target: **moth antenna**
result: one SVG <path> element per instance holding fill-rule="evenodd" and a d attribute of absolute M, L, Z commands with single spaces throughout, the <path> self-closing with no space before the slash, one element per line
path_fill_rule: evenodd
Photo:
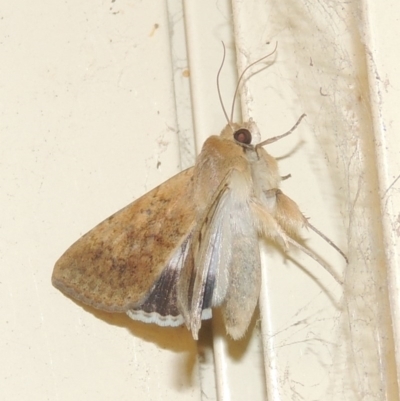
<path fill-rule="evenodd" d="M 231 121 L 233 121 L 233 117 L 236 99 L 243 77 L 245 74 L 251 67 L 265 59 L 269 57 L 276 52 L 278 44 L 278 42 L 277 41 L 274 50 L 270 53 L 255 61 L 248 65 L 242 72 L 239 77 L 236 87 L 232 103 L 231 114 L 230 122 Z"/>
<path fill-rule="evenodd" d="M 307 221 L 307 227 L 311 228 L 311 229 L 323 239 L 331 246 L 340 254 L 342 255 L 346 262 L 347 263 L 348 263 L 348 259 L 344 252 L 331 240 L 324 234 L 315 227 L 312 225 Z"/>
<path fill-rule="evenodd" d="M 343 280 L 337 275 L 335 271 L 333 271 L 329 265 L 315 253 L 304 247 L 294 240 L 288 236 L 286 238 L 287 241 L 303 252 L 313 259 L 325 269 L 340 285 L 343 285 Z"/>
<path fill-rule="evenodd" d="M 221 71 L 225 62 L 226 50 L 224 42 L 221 42 L 223 47 L 223 58 L 217 74 L 217 89 L 220 102 L 223 112 L 226 118 L 229 125 L 231 124 L 231 121 L 230 121 L 223 102 L 221 93 L 220 88 L 219 79 Z"/>
<path fill-rule="evenodd" d="M 303 113 L 292 128 L 287 132 L 281 135 L 270 138 L 263 141 L 256 145 L 256 147 L 261 147 L 266 145 L 277 141 L 289 135 L 295 130 L 302 120 L 306 115 L 307 114 Z"/>

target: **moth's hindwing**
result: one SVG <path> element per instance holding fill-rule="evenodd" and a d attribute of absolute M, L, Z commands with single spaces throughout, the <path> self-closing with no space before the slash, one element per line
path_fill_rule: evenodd
<path fill-rule="evenodd" d="M 182 268 L 187 256 L 192 235 L 190 234 L 181 245 L 177 248 L 173 257 L 169 260 L 167 265 L 162 272 L 160 276 L 153 285 L 146 298 L 135 307 L 127 311 L 128 316 L 135 320 L 139 320 L 148 323 L 155 323 L 162 326 L 179 326 L 185 321 L 178 304 L 177 293 L 177 284 Z"/>

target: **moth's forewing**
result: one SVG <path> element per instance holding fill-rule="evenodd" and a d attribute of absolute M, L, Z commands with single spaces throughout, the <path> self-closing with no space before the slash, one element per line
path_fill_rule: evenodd
<path fill-rule="evenodd" d="M 124 312 L 141 304 L 148 298 L 155 284 L 164 270 L 174 259 L 179 261 L 179 253 L 182 245 L 189 238 L 195 222 L 195 211 L 193 196 L 193 168 L 180 173 L 102 222 L 72 245 L 57 262 L 54 269 L 52 279 L 53 284 L 64 293 L 85 303 L 105 311 Z M 165 280 L 163 287 L 174 284 L 170 280 Z M 165 301 L 173 302 L 173 298 Z"/>
<path fill-rule="evenodd" d="M 216 196 L 209 206 L 209 209 L 205 211 L 204 216 L 198 222 L 193 234 L 190 255 L 186 262 L 178 284 L 178 297 L 180 306 L 188 327 L 196 338 L 201 325 L 201 320 L 206 319 L 211 317 L 211 308 L 216 305 L 213 302 L 213 298 L 217 291 L 217 276 L 222 274 L 226 276 L 225 287 L 229 285 L 229 276 L 219 261 L 223 260 L 226 266 L 229 266 L 229 257 L 227 254 L 230 248 L 229 237 L 225 235 L 221 232 L 226 224 L 224 211 L 227 188 L 225 179 L 215 193 Z M 225 296 L 226 288 L 223 296 Z"/>
<path fill-rule="evenodd" d="M 208 247 L 212 247 L 216 250 L 221 250 L 220 246 L 212 235 L 212 229 L 215 225 L 214 215 L 218 213 L 217 208 L 221 206 L 221 198 L 226 189 L 226 179 L 231 169 L 227 167 L 220 166 L 220 162 L 225 160 L 224 155 L 220 153 L 226 150 L 226 146 L 220 149 L 221 141 L 220 137 L 214 136 L 207 139 L 197 160 L 194 168 L 193 181 L 194 195 L 196 206 L 196 225 L 194 229 L 190 249 L 184 267 L 181 272 L 177 287 L 179 305 L 187 326 L 192 332 L 195 339 L 201 324 L 201 318 L 211 318 L 211 301 L 214 291 L 214 279 L 213 272 L 217 266 L 211 266 L 211 271 L 209 275 L 211 261 L 206 258 L 205 251 Z M 229 145 L 226 140 L 223 145 Z"/>
<path fill-rule="evenodd" d="M 229 324 L 228 332 L 236 338 L 242 336 L 247 328 L 259 295 L 259 276 L 253 273 L 261 268 L 259 262 L 254 263 L 254 256 L 249 257 L 251 271 L 240 272 L 236 271 L 247 267 L 249 263 L 242 263 L 240 259 L 233 261 L 237 257 L 246 258 L 246 252 L 258 254 L 258 239 L 249 206 L 246 210 L 247 216 L 243 215 L 242 207 L 246 205 L 252 195 L 252 183 L 250 166 L 241 146 L 232 139 L 213 136 L 207 140 L 197 161 L 194 173 L 194 190 L 197 208 L 197 225 L 193 232 L 191 248 L 189 252 L 190 257 L 183 268 L 178 286 L 178 296 L 186 317 L 186 323 L 196 339 L 204 312 L 211 307 L 221 306 L 226 312 L 226 320 Z M 233 297 L 242 295 L 242 291 L 236 289 L 244 275 L 247 277 L 245 294 L 252 294 L 246 302 L 246 306 Z M 238 219 L 249 219 L 239 231 Z M 241 242 L 246 249 L 238 254 L 235 253 Z M 244 309 L 250 315 L 241 320 L 237 317 L 242 314 Z M 243 241 L 246 234 L 252 238 L 248 241 Z M 238 243 L 233 248 L 231 243 Z M 241 230 L 246 225 L 246 231 Z"/>

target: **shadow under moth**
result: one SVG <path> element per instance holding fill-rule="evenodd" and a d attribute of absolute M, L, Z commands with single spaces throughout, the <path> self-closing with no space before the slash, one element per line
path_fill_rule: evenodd
<path fill-rule="evenodd" d="M 219 136 L 211 136 L 205 142 L 194 166 L 178 174 L 116 213 L 95 227 L 71 246 L 56 263 L 52 277 L 53 285 L 67 295 L 96 308 L 109 312 L 125 312 L 133 319 L 165 326 L 177 326 L 185 323 L 196 340 L 202 319 L 212 318 L 212 308 L 221 307 L 227 333 L 234 339 L 240 339 L 247 330 L 259 297 L 261 284 L 261 269 L 259 240 L 264 238 L 275 241 L 286 249 L 291 244 L 302 250 L 320 263 L 340 283 L 341 281 L 323 260 L 295 240 L 294 236 L 302 226 L 312 228 L 342 254 L 336 246 L 310 224 L 300 211 L 296 203 L 278 189 L 281 181 L 276 160 L 264 150 L 264 146 L 290 134 L 305 115 L 301 116 L 293 128 L 285 134 L 254 144 L 259 135 L 255 123 L 251 121 L 240 124 L 233 123 L 224 110 L 228 123 Z M 251 63 L 243 72 L 239 79 L 238 88 L 244 73 L 255 63 Z"/>

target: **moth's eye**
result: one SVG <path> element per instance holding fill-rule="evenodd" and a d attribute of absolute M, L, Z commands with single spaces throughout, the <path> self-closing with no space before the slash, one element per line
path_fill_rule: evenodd
<path fill-rule="evenodd" d="M 234 138 L 237 142 L 245 144 L 250 145 L 252 140 L 252 136 L 249 130 L 243 128 L 241 129 L 240 129 L 234 133 Z"/>

